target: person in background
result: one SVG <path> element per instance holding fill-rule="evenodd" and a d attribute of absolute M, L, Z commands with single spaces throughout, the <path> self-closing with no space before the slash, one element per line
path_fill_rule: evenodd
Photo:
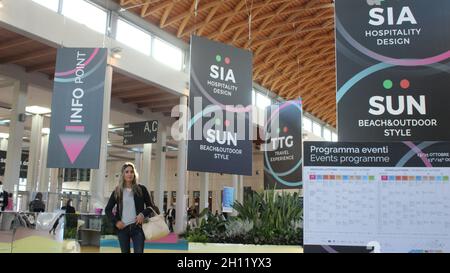
<path fill-rule="evenodd" d="M 35 199 L 29 203 L 29 211 L 32 212 L 44 212 L 45 210 L 45 204 L 42 200 L 43 196 L 41 192 L 38 192 L 36 195 Z"/>
<path fill-rule="evenodd" d="M 68 214 L 73 213 L 71 214 L 76 213 L 75 209 L 72 205 L 73 200 L 72 199 L 68 199 L 66 203 L 66 206 L 64 206 L 60 209 L 63 210 L 65 210 L 65 213 Z"/>
<path fill-rule="evenodd" d="M 173 226 L 175 219 L 175 214 L 176 212 L 174 207 L 172 203 L 166 213 L 166 220 L 168 224 L 170 232 L 174 232 Z"/>
<path fill-rule="evenodd" d="M 8 204 L 5 210 L 8 211 L 12 211 L 14 210 L 13 197 L 12 193 L 9 193 L 8 196 Z"/>
<path fill-rule="evenodd" d="M 121 176 L 119 180 L 119 184 L 112 193 L 105 209 L 106 216 L 111 220 L 117 231 L 120 247 L 122 253 L 130 253 L 130 239 L 133 241 L 134 253 L 144 253 L 145 236 L 142 227 L 144 219 L 152 214 L 151 207 L 157 214 L 161 214 L 153 202 L 148 191 L 145 186 L 138 184 L 137 172 L 133 163 L 125 163 L 121 169 Z M 118 210 L 114 216 L 113 211 L 114 206 Z"/>
<path fill-rule="evenodd" d="M 1 180 L 0 183 L 0 211 L 4 211 L 7 208 L 8 204 L 8 192 L 3 190 L 3 184 Z"/>
<path fill-rule="evenodd" d="M 52 231 L 55 236 L 56 232 L 56 228 L 57 228 L 59 224 L 59 220 L 66 214 L 74 214 L 76 213 L 75 209 L 72 205 L 73 200 L 72 199 L 68 199 L 65 206 L 61 207 L 62 208 L 60 209 L 65 211 L 65 213 L 62 213 L 56 220 L 51 230 L 49 230 L 49 235 Z"/>

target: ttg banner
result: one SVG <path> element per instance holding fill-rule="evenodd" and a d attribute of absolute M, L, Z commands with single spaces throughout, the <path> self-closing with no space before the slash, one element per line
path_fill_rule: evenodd
<path fill-rule="evenodd" d="M 252 104 L 252 56 L 251 52 L 208 40 L 201 37 L 191 36 L 190 101 L 190 111 L 188 151 L 188 170 L 194 171 L 243 175 L 252 175 L 252 125 L 250 117 Z"/>
<path fill-rule="evenodd" d="M 104 89 L 107 59 L 107 50 L 98 48 L 59 48 L 57 54 L 57 59 L 52 102 L 52 113 L 47 166 L 49 168 L 71 168 L 98 169 L 99 165 L 102 121 Z"/>
<path fill-rule="evenodd" d="M 339 141 L 450 141 L 450 127 L 448 121 L 448 109 L 450 78 L 450 35 L 443 35 L 450 25 L 450 0 L 362 0 L 358 1 L 344 0 L 335 0 L 336 11 L 337 91 Z"/>
<path fill-rule="evenodd" d="M 266 108 L 266 115 L 265 134 L 267 142 L 264 146 L 264 189 L 291 189 L 300 188 L 302 184 L 302 101 L 300 100 L 288 101 L 284 103 L 270 106 Z M 275 126 L 274 122 L 278 122 Z"/>

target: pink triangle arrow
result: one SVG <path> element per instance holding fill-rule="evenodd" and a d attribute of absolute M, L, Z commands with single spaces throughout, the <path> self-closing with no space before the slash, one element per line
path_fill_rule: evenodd
<path fill-rule="evenodd" d="M 76 160 L 82 151 L 89 140 L 91 136 L 89 135 L 67 134 L 60 134 L 59 136 L 61 143 L 62 143 L 71 163 L 73 164 Z"/>

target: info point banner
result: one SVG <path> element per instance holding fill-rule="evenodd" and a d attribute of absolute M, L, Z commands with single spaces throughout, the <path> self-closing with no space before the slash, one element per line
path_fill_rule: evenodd
<path fill-rule="evenodd" d="M 252 175 L 252 127 L 251 116 L 252 98 L 251 94 L 252 86 L 252 56 L 251 52 L 220 43 L 214 42 L 202 37 L 192 36 L 191 41 L 190 98 L 189 108 L 190 112 L 190 119 L 188 125 L 188 170 L 193 171 L 247 175 Z"/>
<path fill-rule="evenodd" d="M 58 48 L 52 103 L 52 112 L 50 134 L 49 139 L 47 168 L 71 168 L 98 169 L 99 165 L 104 93 L 107 59 L 107 49 L 97 48 Z"/>
<path fill-rule="evenodd" d="M 336 12 L 337 90 L 339 141 L 420 141 L 424 140 L 435 141 L 450 141 L 450 126 L 448 126 L 448 109 L 450 98 L 449 88 L 450 84 L 450 35 L 446 35 L 450 30 L 450 0 L 335 0 Z"/>
<path fill-rule="evenodd" d="M 263 146 L 264 154 L 264 189 L 299 189 L 302 184 L 302 99 L 292 101 L 288 101 L 281 104 L 268 106 L 266 109 L 266 121 L 264 130 L 266 142 Z M 271 124 L 276 121 L 278 125 Z"/>

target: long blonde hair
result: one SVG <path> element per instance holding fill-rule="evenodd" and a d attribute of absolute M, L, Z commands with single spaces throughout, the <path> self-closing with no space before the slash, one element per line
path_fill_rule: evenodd
<path fill-rule="evenodd" d="M 134 177 L 132 181 L 132 190 L 135 195 L 142 196 L 142 191 L 138 184 L 138 174 L 137 172 L 134 164 L 130 162 L 125 162 L 127 163 L 124 163 L 121 169 L 120 180 L 119 178 L 119 183 L 115 190 L 115 195 L 116 199 L 121 201 L 122 200 L 122 196 L 125 184 L 125 178 L 124 173 L 127 167 L 132 167 L 134 173 Z"/>

